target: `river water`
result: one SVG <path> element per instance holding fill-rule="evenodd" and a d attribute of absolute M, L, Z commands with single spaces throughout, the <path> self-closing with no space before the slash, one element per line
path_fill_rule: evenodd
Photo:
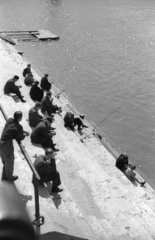
<path fill-rule="evenodd" d="M 48 73 L 51 80 L 57 79 L 56 86 L 61 89 L 65 89 L 68 98 L 78 111 L 86 114 L 86 118 L 90 121 L 93 126 L 99 123 L 117 108 L 117 110 L 104 121 L 97 129 L 104 137 L 119 153 L 125 151 L 129 156 L 131 161 L 135 163 L 148 178 L 155 184 L 155 113 L 154 115 L 155 107 L 155 2 L 151 0 L 58 0 L 0 0 L 0 30 L 31 30 L 48 29 L 59 36 L 61 40 L 54 42 L 23 42 L 17 45 L 17 49 L 24 51 L 24 55 L 38 71 L 41 74 Z"/>

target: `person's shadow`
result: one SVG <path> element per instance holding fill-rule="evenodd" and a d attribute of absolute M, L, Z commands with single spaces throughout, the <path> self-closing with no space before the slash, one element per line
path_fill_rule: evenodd
<path fill-rule="evenodd" d="M 58 232 L 50 232 L 43 234 L 40 236 L 40 240 L 90 240 L 87 238 L 79 237 L 75 236 L 62 233 Z M 102 239 L 104 240 L 104 238 Z"/>
<path fill-rule="evenodd" d="M 42 198 L 47 198 L 51 197 L 52 200 L 56 208 L 58 209 L 58 208 L 61 204 L 62 200 L 60 195 L 57 193 L 52 193 L 52 191 L 51 190 L 53 185 L 52 182 L 48 182 L 44 184 L 39 184 L 39 196 L 44 197 Z"/>
<path fill-rule="evenodd" d="M 51 197 L 56 208 L 58 209 L 62 202 L 62 200 L 61 196 L 57 193 L 52 193 L 51 191 Z"/>
<path fill-rule="evenodd" d="M 13 99 L 16 103 L 20 102 L 20 100 L 16 94 L 12 94 L 4 93 L 5 95 L 13 98 Z"/>
<path fill-rule="evenodd" d="M 28 195 L 20 194 L 21 199 L 26 209 L 26 206 L 27 202 L 32 200 L 32 196 L 30 195 Z"/>
<path fill-rule="evenodd" d="M 53 184 L 52 182 L 47 182 L 46 184 L 46 188 L 49 193 L 54 204 L 57 209 L 58 209 L 58 208 L 61 204 L 62 200 L 60 195 L 58 193 L 54 193 L 51 191 Z"/>

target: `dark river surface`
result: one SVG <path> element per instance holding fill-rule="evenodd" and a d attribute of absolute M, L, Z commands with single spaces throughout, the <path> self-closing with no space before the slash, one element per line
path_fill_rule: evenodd
<path fill-rule="evenodd" d="M 76 108 L 80 112 L 86 114 L 86 119 L 94 126 L 100 122 L 116 109 L 119 108 L 97 128 L 98 132 L 120 153 L 125 151 L 129 156 L 131 161 L 135 163 L 144 174 L 155 184 L 155 72 L 155 0 L 41 0 L 0 0 L 0 30 L 31 30 L 48 29 L 60 37 L 60 41 L 44 42 L 23 42 L 18 44 L 16 48 L 24 52 L 24 56 L 41 75 L 48 73 L 51 80 L 57 79 L 56 86 L 61 89 L 65 89 L 65 92 L 69 100 Z"/>

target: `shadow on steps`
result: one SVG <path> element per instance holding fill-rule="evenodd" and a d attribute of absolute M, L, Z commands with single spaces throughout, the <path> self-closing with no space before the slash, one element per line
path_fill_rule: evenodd
<path fill-rule="evenodd" d="M 49 232 L 45 234 L 43 234 L 40 236 L 40 240 L 52 240 L 50 239 L 55 240 L 89 240 L 89 239 L 78 237 L 62 233 L 58 232 Z"/>

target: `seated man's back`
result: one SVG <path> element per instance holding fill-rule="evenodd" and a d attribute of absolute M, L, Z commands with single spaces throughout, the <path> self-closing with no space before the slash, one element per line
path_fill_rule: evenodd
<path fill-rule="evenodd" d="M 32 74 L 30 73 L 28 73 L 25 77 L 24 82 L 26 86 L 32 86 L 33 82 L 34 84 L 34 79 Z"/>
<path fill-rule="evenodd" d="M 51 89 L 51 84 L 48 80 L 48 74 L 45 74 L 45 75 L 41 80 L 40 86 L 43 90 L 48 91 Z"/>
<path fill-rule="evenodd" d="M 17 89 L 16 88 L 15 83 L 14 85 L 13 79 L 9 79 L 6 83 L 4 87 L 4 93 L 9 93 L 7 94 L 11 93 L 15 93 Z"/>
<path fill-rule="evenodd" d="M 30 94 L 29 92 L 31 98 L 33 101 L 37 101 L 40 102 L 42 100 L 43 96 L 44 93 L 42 89 L 38 87 L 39 83 L 38 81 L 35 81 L 30 90 Z"/>
<path fill-rule="evenodd" d="M 38 124 L 37 125 L 32 131 L 31 135 L 32 137 L 41 139 L 45 137 L 47 136 L 45 135 L 49 135 L 47 133 L 47 129 L 45 123 L 43 122 L 41 122 Z"/>
<path fill-rule="evenodd" d="M 41 110 L 43 114 L 48 113 L 48 115 L 50 115 L 54 113 L 54 105 L 53 107 L 52 103 L 46 95 L 41 101 Z"/>
<path fill-rule="evenodd" d="M 29 111 L 29 125 L 32 127 L 36 127 L 39 123 L 43 121 L 43 117 L 40 115 L 39 115 L 38 111 L 40 107 L 39 103 L 36 103 L 34 107 L 32 107 Z"/>

